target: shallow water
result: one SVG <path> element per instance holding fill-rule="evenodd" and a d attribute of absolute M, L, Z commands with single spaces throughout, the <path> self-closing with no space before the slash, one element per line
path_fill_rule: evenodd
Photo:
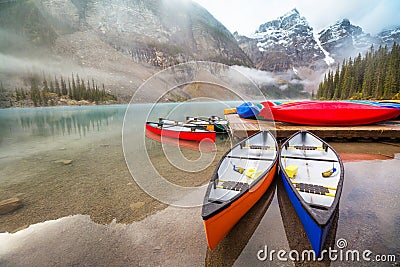
<path fill-rule="evenodd" d="M 122 127 L 126 106 L 109 106 L 105 107 L 75 107 L 39 109 L 20 109 L 0 110 L 0 199 L 18 196 L 24 204 L 22 208 L 6 215 L 0 215 L 0 265 L 20 266 L 81 265 L 151 265 L 242 266 L 251 264 L 258 266 L 293 266 L 292 262 L 257 260 L 257 252 L 267 245 L 269 249 L 302 250 L 310 248 L 296 215 L 287 199 L 278 177 L 265 195 L 213 251 L 207 250 L 201 217 L 201 207 L 180 208 L 167 205 L 148 195 L 135 183 L 126 165 L 121 143 Z M 349 249 L 370 250 L 375 254 L 396 254 L 398 265 L 400 258 L 400 196 L 397 191 L 400 185 L 399 175 L 400 167 L 398 159 L 345 162 L 345 180 L 336 227 L 330 233 L 332 247 L 339 238 L 345 238 Z M 197 186 L 207 183 L 221 155 L 231 144 L 229 138 L 218 138 L 215 158 L 204 170 L 194 173 L 189 173 L 171 165 L 171 161 L 163 153 L 159 142 L 146 138 L 144 146 L 157 171 L 169 181 L 182 186 Z M 183 120 L 186 115 L 221 115 L 222 106 L 193 103 L 189 106 L 163 105 L 150 114 L 152 121 L 170 114 L 172 119 Z M 389 158 L 400 151 L 397 145 L 374 143 L 333 143 L 331 143 L 341 153 L 379 155 Z M 200 152 L 183 147 L 182 154 L 191 160 L 195 160 L 201 156 Z M 317 264 L 337 266 L 352 265 L 348 262 L 325 260 Z M 138 105 L 135 115 L 144 116 L 142 108 Z M 59 160 L 72 160 L 71 164 L 56 163 Z M 296 262 L 295 265 L 311 265 L 306 262 Z"/>

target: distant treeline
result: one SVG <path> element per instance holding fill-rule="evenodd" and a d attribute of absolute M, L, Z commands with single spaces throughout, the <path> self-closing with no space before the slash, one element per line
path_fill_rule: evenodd
<path fill-rule="evenodd" d="M 44 74 L 42 80 L 36 75 L 31 75 L 25 79 L 28 89 L 19 88 L 15 88 L 15 91 L 8 96 L 9 101 L 11 106 L 31 101 L 35 107 L 40 106 L 52 106 L 60 104 L 59 101 L 68 104 L 68 100 L 72 100 L 79 101 L 83 100 L 96 103 L 96 104 L 103 103 L 107 101 L 115 101 L 117 100 L 116 96 L 106 91 L 103 83 L 100 89 L 93 79 L 91 81 L 87 80 L 81 79 L 78 74 L 73 74 L 66 79 L 62 76 L 58 77 L 56 76 L 48 81 Z M 7 92 L 0 82 L 0 92 Z"/>
<path fill-rule="evenodd" d="M 375 51 L 373 45 L 363 58 L 360 53 L 353 61 L 352 58 L 343 61 L 341 68 L 337 66 L 336 72 L 330 71 L 325 76 L 323 82 L 320 83 L 316 98 L 321 99 L 400 99 L 400 47 L 395 42 L 390 52 L 387 46 L 381 47 Z"/>

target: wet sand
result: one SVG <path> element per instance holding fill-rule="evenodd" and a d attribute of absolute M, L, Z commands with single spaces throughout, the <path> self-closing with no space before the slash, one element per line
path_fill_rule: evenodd
<path fill-rule="evenodd" d="M 24 207 L 10 214 L 0 216 L 0 232 L 8 231 L 10 232 L 27 225 L 76 214 L 89 214 L 94 221 L 101 223 L 110 223 L 115 217 L 120 222 L 129 223 L 133 221 L 142 219 L 148 215 L 167 206 L 146 195 L 136 184 L 132 178 L 126 166 L 122 152 L 120 134 L 113 136 L 107 138 L 95 140 L 81 140 L 79 147 L 68 146 L 56 147 L 50 150 L 36 153 L 15 161 L 0 161 L 2 171 L 1 176 L 2 185 L 0 189 L 1 196 L 5 198 L 17 196 L 22 200 Z M 70 165 L 54 162 L 60 159 L 68 159 L 73 161 Z M 86 146 L 81 144 L 87 142 Z"/>

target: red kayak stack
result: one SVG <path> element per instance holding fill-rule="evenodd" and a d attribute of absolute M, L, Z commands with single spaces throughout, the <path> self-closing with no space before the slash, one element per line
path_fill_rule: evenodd
<path fill-rule="evenodd" d="M 259 115 L 259 119 L 272 120 L 297 124 L 327 126 L 347 126 L 371 124 L 395 118 L 400 115 L 400 109 L 382 107 L 350 102 L 328 101 L 303 101 L 277 105 L 269 101 L 260 103 L 264 106 Z"/>

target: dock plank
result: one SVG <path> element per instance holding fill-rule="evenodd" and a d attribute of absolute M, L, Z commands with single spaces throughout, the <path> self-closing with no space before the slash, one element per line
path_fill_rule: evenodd
<path fill-rule="evenodd" d="M 361 138 L 366 139 L 370 138 L 377 139 L 400 139 L 400 121 L 388 121 L 376 124 L 357 126 L 316 126 L 298 125 L 279 122 L 272 123 L 268 121 L 251 119 L 245 119 L 241 118 L 236 114 L 230 114 L 225 116 L 229 123 L 230 129 L 233 135 L 240 138 L 246 137 L 255 133 L 261 130 L 268 130 L 275 131 L 277 138 L 285 138 L 300 130 L 307 130 L 312 132 L 323 138 Z"/>

